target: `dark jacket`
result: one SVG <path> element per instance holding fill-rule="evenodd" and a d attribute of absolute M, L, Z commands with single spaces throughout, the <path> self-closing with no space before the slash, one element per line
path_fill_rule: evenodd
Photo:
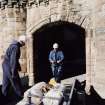
<path fill-rule="evenodd" d="M 21 68 L 19 63 L 20 53 L 20 48 L 21 46 L 19 42 L 15 41 L 14 40 L 12 44 L 10 44 L 10 46 L 8 48 L 4 57 L 3 66 L 4 66 L 6 67 L 3 67 L 7 69 L 3 69 L 3 73 L 4 72 L 8 75 L 12 75 L 14 78 L 17 74 L 18 76 L 18 70 L 22 69 Z"/>

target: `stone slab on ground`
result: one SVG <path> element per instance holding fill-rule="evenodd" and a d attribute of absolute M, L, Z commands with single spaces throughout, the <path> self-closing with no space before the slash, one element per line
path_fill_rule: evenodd
<path fill-rule="evenodd" d="M 75 79 L 76 81 L 76 79 L 80 81 L 81 82 L 85 81 L 85 76 L 87 75 L 83 74 L 81 75 L 80 75 L 68 78 L 61 81 L 62 84 L 72 84 Z"/>

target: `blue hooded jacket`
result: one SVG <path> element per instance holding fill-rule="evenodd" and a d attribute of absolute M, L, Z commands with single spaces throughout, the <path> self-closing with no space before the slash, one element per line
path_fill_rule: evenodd
<path fill-rule="evenodd" d="M 22 69 L 21 68 L 19 63 L 20 53 L 20 48 L 21 46 L 19 42 L 17 41 L 13 41 L 12 45 L 11 43 L 10 45 L 6 51 L 6 53 L 4 57 L 3 66 L 5 67 L 2 67 L 6 69 L 3 69 L 3 72 L 6 72 L 4 73 L 8 75 L 8 76 L 12 75 L 14 77 L 18 75 L 18 70 Z"/>

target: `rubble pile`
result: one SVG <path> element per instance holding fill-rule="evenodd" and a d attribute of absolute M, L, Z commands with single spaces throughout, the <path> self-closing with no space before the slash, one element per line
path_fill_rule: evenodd
<path fill-rule="evenodd" d="M 40 82 L 36 84 L 25 92 L 24 95 L 24 96 L 23 100 L 18 103 L 17 105 L 58 105 L 62 102 L 63 98 L 64 90 L 65 90 L 65 86 L 63 84 L 57 83 L 50 81 L 48 84 L 44 82 Z"/>

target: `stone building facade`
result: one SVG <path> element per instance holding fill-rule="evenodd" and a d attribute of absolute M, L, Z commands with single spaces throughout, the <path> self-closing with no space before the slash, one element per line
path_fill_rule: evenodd
<path fill-rule="evenodd" d="M 28 74 L 29 80 L 29 84 L 30 86 L 34 84 L 35 82 L 36 77 L 36 73 L 34 69 L 34 66 L 38 66 L 36 65 L 37 63 L 33 60 L 37 58 L 37 54 L 34 54 L 34 50 L 33 49 L 34 45 L 33 42 L 37 40 L 34 39 L 37 31 L 47 24 L 49 24 L 60 21 L 60 25 L 63 22 L 67 22 L 71 24 L 74 24 L 75 28 L 77 25 L 85 30 L 85 39 L 84 37 L 85 43 L 85 47 L 86 67 L 86 91 L 88 92 L 90 88 L 91 84 L 93 86 L 98 93 L 102 98 L 105 98 L 105 88 L 104 90 L 105 82 L 105 76 L 104 78 L 105 70 L 105 48 L 104 50 L 105 44 L 105 15 L 105 0 L 18 0 L 20 1 L 14 0 L 0 0 L 0 56 L 1 56 L 5 53 L 6 49 L 13 39 L 18 37 L 19 35 L 24 34 L 31 36 L 31 37 L 27 42 L 26 46 L 22 49 L 22 55 L 20 61 L 22 66 L 23 72 L 27 72 Z M 1 59 L 0 62 L 2 61 Z"/>

